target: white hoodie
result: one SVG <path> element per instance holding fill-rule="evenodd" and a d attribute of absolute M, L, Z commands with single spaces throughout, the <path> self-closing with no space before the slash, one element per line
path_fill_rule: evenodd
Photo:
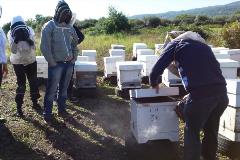
<path fill-rule="evenodd" d="M 19 41 L 18 44 L 14 43 L 14 40 L 12 36 L 11 35 L 11 30 L 10 30 L 7 35 L 10 45 L 11 53 L 12 51 L 10 58 L 10 62 L 13 64 L 21 64 L 25 65 L 25 66 L 30 64 L 36 61 L 35 50 L 35 45 L 31 46 L 25 41 Z M 15 23 L 20 21 L 25 23 L 22 17 L 20 16 L 16 16 L 15 18 L 14 16 L 11 22 L 11 25 Z M 35 34 L 32 28 L 30 27 L 28 27 L 28 28 L 30 32 L 30 39 L 34 41 L 34 38 Z"/>

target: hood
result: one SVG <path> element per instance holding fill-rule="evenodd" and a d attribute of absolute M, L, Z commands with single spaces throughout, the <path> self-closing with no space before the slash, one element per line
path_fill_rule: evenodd
<path fill-rule="evenodd" d="M 67 24 L 69 24 L 71 20 L 72 16 L 72 14 L 71 9 L 70 9 L 68 4 L 63 0 L 60 0 L 57 5 L 55 11 L 54 20 L 59 23 L 63 23 L 64 22 Z"/>
<path fill-rule="evenodd" d="M 13 18 L 11 22 L 11 26 L 17 22 L 21 22 L 25 24 L 24 19 L 20 16 L 17 16 L 13 17 Z"/>

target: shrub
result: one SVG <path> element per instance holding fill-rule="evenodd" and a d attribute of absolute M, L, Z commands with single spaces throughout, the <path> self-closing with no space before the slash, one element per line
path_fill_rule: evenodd
<path fill-rule="evenodd" d="M 227 47 L 232 48 L 240 48 L 240 22 L 233 22 L 233 23 L 225 25 L 222 31 L 222 35 L 224 40 Z"/>

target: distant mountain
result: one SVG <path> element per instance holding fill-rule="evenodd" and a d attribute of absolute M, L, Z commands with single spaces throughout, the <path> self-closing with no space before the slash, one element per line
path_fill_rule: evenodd
<path fill-rule="evenodd" d="M 214 16 L 225 16 L 230 15 L 236 12 L 236 11 L 240 11 L 240 1 L 235 1 L 237 2 L 234 2 L 224 5 L 208 6 L 210 7 L 197 8 L 188 10 L 176 11 L 171 11 L 163 13 L 153 14 L 147 14 L 135 15 L 128 18 L 133 19 L 142 19 L 145 17 L 152 16 L 156 16 L 160 18 L 170 19 L 174 19 L 177 16 L 183 14 L 199 15 Z"/>

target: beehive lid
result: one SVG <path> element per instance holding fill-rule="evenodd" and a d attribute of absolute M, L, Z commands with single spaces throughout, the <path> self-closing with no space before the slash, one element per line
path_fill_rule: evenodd
<path fill-rule="evenodd" d="M 221 54 L 215 54 L 216 59 L 230 59 L 230 55 L 229 54 L 225 54 L 219 53 Z"/>
<path fill-rule="evenodd" d="M 124 62 L 117 62 L 116 65 L 118 70 L 140 70 L 144 67 L 143 66 L 140 62 L 134 61 L 126 61 Z"/>
<path fill-rule="evenodd" d="M 229 59 L 217 59 L 220 64 L 220 68 L 221 67 L 225 68 L 223 67 L 229 68 L 227 67 L 231 68 L 235 68 L 239 67 L 239 62 Z"/>
<path fill-rule="evenodd" d="M 82 50 L 82 56 L 87 56 L 96 57 L 96 50 Z"/>
<path fill-rule="evenodd" d="M 161 49 L 164 45 L 165 44 L 155 44 L 155 48 L 157 49 Z"/>
<path fill-rule="evenodd" d="M 87 56 L 77 56 L 77 61 L 81 61 L 85 62 L 89 61 L 89 57 Z"/>
<path fill-rule="evenodd" d="M 114 56 L 112 57 L 104 57 L 104 63 L 112 63 L 124 61 L 124 57 L 120 56 Z"/>
<path fill-rule="evenodd" d="M 240 49 L 232 49 L 228 50 L 223 50 L 219 53 L 222 54 L 230 54 L 228 55 L 240 54 Z"/>
<path fill-rule="evenodd" d="M 124 55 L 125 54 L 125 50 L 121 49 L 109 49 L 109 54 L 111 55 L 115 55 L 113 54 L 121 55 L 119 54 Z"/>
<path fill-rule="evenodd" d="M 152 63 L 156 63 L 156 61 L 157 61 L 159 56 L 155 55 L 141 55 L 137 57 L 137 60 L 140 62 Z"/>
<path fill-rule="evenodd" d="M 97 70 L 97 63 L 95 62 L 86 62 L 76 61 L 75 64 L 75 71 L 89 72 L 87 71 L 92 72 L 96 72 Z"/>
<path fill-rule="evenodd" d="M 137 52 L 138 57 L 140 55 L 154 55 L 154 50 L 150 49 L 138 49 Z"/>
<path fill-rule="evenodd" d="M 143 49 L 147 48 L 147 45 L 144 43 L 134 43 L 133 46 L 133 48 L 139 49 Z"/>
<path fill-rule="evenodd" d="M 233 94 L 240 94 L 240 79 L 228 79 L 226 80 L 227 84 L 227 92 Z"/>
<path fill-rule="evenodd" d="M 229 48 L 221 47 L 213 47 L 215 48 L 211 48 L 214 53 L 217 54 L 215 53 L 220 53 L 220 51 L 227 50 L 229 50 Z"/>
<path fill-rule="evenodd" d="M 179 95 L 179 88 L 177 87 L 162 87 L 159 89 L 159 93 L 156 93 L 156 90 L 152 88 L 146 89 L 138 89 L 130 90 L 130 97 L 133 98 L 137 98 L 135 99 L 142 98 L 150 98 L 159 97 L 174 96 Z"/>
<path fill-rule="evenodd" d="M 47 63 L 47 62 L 44 56 L 36 56 L 36 59 L 37 63 Z"/>
<path fill-rule="evenodd" d="M 125 50 L 125 46 L 124 45 L 116 44 L 111 44 L 111 49 L 121 49 Z"/>

